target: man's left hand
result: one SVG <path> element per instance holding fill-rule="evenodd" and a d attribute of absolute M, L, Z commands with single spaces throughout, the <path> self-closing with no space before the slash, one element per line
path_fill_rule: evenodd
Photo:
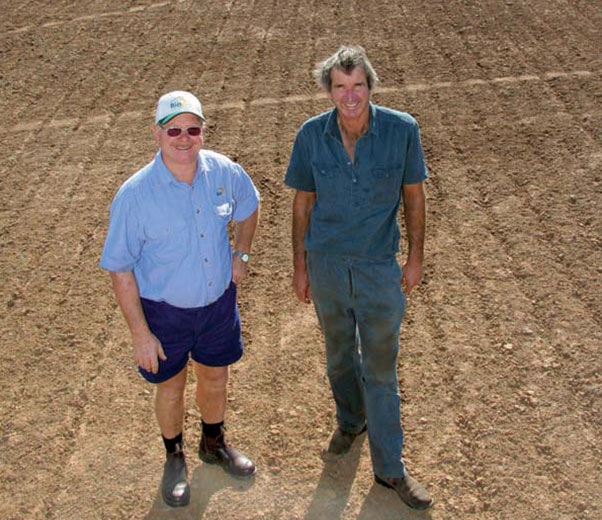
<path fill-rule="evenodd" d="M 402 287 L 406 296 L 409 296 L 416 286 L 420 284 L 422 277 L 422 272 L 423 270 L 421 262 L 408 259 L 404 264 L 402 268 L 403 272 L 402 281 Z"/>
<path fill-rule="evenodd" d="M 248 272 L 248 268 L 247 263 L 243 262 L 242 259 L 235 255 L 233 255 L 232 260 L 232 280 L 236 286 L 237 285 L 244 280 L 247 276 Z"/>

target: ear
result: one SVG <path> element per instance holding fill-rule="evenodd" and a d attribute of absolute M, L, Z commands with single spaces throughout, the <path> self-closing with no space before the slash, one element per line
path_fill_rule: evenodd
<path fill-rule="evenodd" d="M 156 144 L 159 145 L 160 143 L 159 139 L 159 135 L 160 129 L 157 124 L 151 124 L 151 128 Z"/>

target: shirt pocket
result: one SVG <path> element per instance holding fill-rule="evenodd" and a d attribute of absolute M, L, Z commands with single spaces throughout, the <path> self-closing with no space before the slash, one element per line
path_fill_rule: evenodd
<path fill-rule="evenodd" d="M 181 259 L 189 254 L 190 246 L 189 228 L 186 221 L 182 220 L 171 220 L 166 218 L 161 220 L 151 220 L 146 223 L 144 227 L 146 241 L 145 246 L 146 252 L 154 262 L 161 263 L 166 263 L 177 262 Z"/>
<path fill-rule="evenodd" d="M 373 188 L 372 191 L 372 200 L 377 204 L 397 203 L 400 199 L 401 183 L 403 176 L 403 168 L 399 166 L 397 167 L 376 167 L 371 170 Z"/>
<path fill-rule="evenodd" d="M 212 201 L 213 212 L 219 221 L 228 222 L 232 219 L 233 211 L 234 208 L 233 201 L 220 198 Z"/>
<path fill-rule="evenodd" d="M 318 162 L 312 162 L 312 168 L 314 171 L 315 176 L 322 178 L 334 178 L 335 174 L 339 167 L 335 164 L 324 163 Z"/>
<path fill-rule="evenodd" d="M 316 185 L 316 191 L 317 203 L 321 206 L 323 211 L 329 213 L 332 208 L 344 206 L 348 203 L 347 199 L 342 181 L 340 167 L 336 164 L 329 163 L 313 162 L 312 168 Z"/>

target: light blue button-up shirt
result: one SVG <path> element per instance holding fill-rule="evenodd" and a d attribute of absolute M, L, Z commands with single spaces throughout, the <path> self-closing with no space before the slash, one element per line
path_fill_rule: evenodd
<path fill-rule="evenodd" d="M 109 227 L 100 262 L 101 268 L 114 272 L 133 271 L 141 297 L 156 301 L 164 301 L 181 309 L 205 306 L 217 300 L 231 283 L 232 260 L 227 227 L 229 220 L 242 221 L 249 217 L 258 207 L 259 193 L 242 167 L 220 154 L 207 150 L 201 150 L 194 179 L 191 185 L 176 180 L 163 163 L 160 151 L 154 160 L 131 177 L 121 186 L 111 205 Z"/>
<path fill-rule="evenodd" d="M 421 182 L 428 178 L 418 124 L 410 114 L 371 104 L 369 128 L 356 143 L 353 163 L 345 150 L 337 122 L 337 111 L 334 109 L 314 117 L 304 123 L 297 134 L 285 178 L 285 184 L 295 189 L 317 193 L 306 236 L 305 245 L 307 251 L 367 258 L 386 258 L 395 255 L 399 248 L 400 233 L 397 222 L 397 214 L 401 199 L 402 185 Z"/>

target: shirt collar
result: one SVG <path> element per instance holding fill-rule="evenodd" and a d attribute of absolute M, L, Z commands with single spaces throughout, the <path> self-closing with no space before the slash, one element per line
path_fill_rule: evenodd
<path fill-rule="evenodd" d="M 325 126 L 324 133 L 325 135 L 329 134 L 336 138 L 341 139 L 340 130 L 337 121 L 337 109 L 335 108 L 331 110 Z M 370 116 L 369 127 L 365 134 L 372 134 L 378 136 L 377 115 L 376 107 L 371 101 L 369 104 Z"/>
<path fill-rule="evenodd" d="M 371 101 L 369 105 L 370 111 L 370 122 L 369 127 L 367 133 L 370 133 L 376 136 L 378 136 L 378 127 L 377 123 L 378 123 L 376 106 L 375 106 Z"/>

